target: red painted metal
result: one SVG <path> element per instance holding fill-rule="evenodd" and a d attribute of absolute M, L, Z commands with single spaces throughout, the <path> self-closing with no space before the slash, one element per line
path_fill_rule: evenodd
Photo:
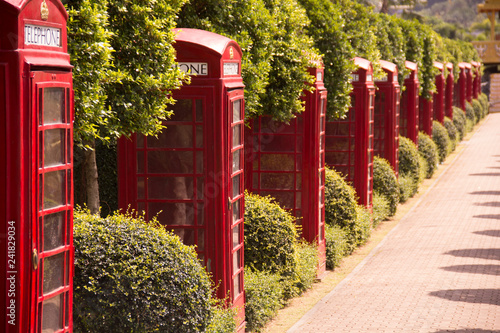
<path fill-rule="evenodd" d="M 433 119 L 443 124 L 444 122 L 445 112 L 444 108 L 445 86 L 444 69 L 444 65 L 438 62 L 434 62 L 434 67 L 438 69 L 439 73 L 435 78 L 436 91 L 433 95 Z"/>
<path fill-rule="evenodd" d="M 0 197 L 0 279 L 2 286 L 0 290 L 1 306 L 4 310 L 0 318 L 0 331 L 8 333 L 45 332 L 72 332 L 73 236 L 72 229 L 73 216 L 72 175 L 73 166 L 72 143 L 73 102 L 71 66 L 67 52 L 66 35 L 67 13 L 59 0 L 1 0 L 0 5 L 0 112 L 2 119 L 0 127 L 0 154 L 4 161 L 0 169 L 0 186 L 3 190 Z"/>
<path fill-rule="evenodd" d="M 325 163 L 342 174 L 348 182 L 352 184 L 358 196 L 359 203 L 371 209 L 373 200 L 373 163 L 374 131 L 374 110 L 375 88 L 373 81 L 373 67 L 369 60 L 357 57 L 353 60 L 358 68 L 352 75 L 352 82 L 353 90 L 350 95 L 351 99 L 351 106 L 344 119 L 332 120 L 327 121 L 326 130 Z"/>
<path fill-rule="evenodd" d="M 458 82 L 455 86 L 455 96 L 456 94 L 455 106 L 459 107 L 460 108 L 465 112 L 466 98 L 467 84 L 466 67 L 466 63 L 462 62 L 458 64 L 459 68 L 459 75 Z"/>
<path fill-rule="evenodd" d="M 177 100 L 172 118 L 165 122 L 166 127 L 157 138 L 133 135 L 131 140 L 123 138 L 119 141 L 119 204 L 122 209 L 130 208 L 145 212 L 147 220 L 157 215 L 159 222 L 178 235 L 185 244 L 196 245 L 198 255 L 212 275 L 217 288 L 217 296 L 223 300 L 229 293 L 229 301 L 238 311 L 238 331 L 244 331 L 243 243 L 244 181 L 243 176 L 244 154 L 244 115 L 243 84 L 241 76 L 241 49 L 235 41 L 214 33 L 195 29 L 175 29 L 177 34 L 175 46 L 177 53 L 177 60 L 181 68 L 192 73 L 191 84 L 173 92 L 172 97 Z"/>
<path fill-rule="evenodd" d="M 472 90 L 472 95 L 473 99 L 477 99 L 479 95 L 481 92 L 481 86 L 480 67 L 480 63 L 478 62 L 472 61 L 471 64 L 471 68 L 473 77 Z"/>
<path fill-rule="evenodd" d="M 418 110 L 419 102 L 419 92 L 418 69 L 416 63 L 405 61 L 405 65 L 409 73 L 404 82 L 406 88 L 401 97 L 400 120 L 399 130 L 401 135 L 408 138 L 418 145 L 419 121 L 419 114 Z"/>
<path fill-rule="evenodd" d="M 398 159 L 399 143 L 399 115 L 400 87 L 398 81 L 398 70 L 396 65 L 388 61 L 380 60 L 380 64 L 386 75 L 380 80 L 375 82 L 378 89 L 375 94 L 375 111 L 374 146 L 374 154 L 388 160 L 395 172 L 396 176 L 398 176 L 399 163 Z"/>
<path fill-rule="evenodd" d="M 447 118 L 453 119 L 453 101 L 454 85 L 453 64 L 451 63 L 447 63 L 446 66 L 447 72 L 448 74 L 446 78 L 445 87 L 445 114 Z"/>
<path fill-rule="evenodd" d="M 465 67 L 466 79 L 466 100 L 470 103 L 472 102 L 473 92 L 473 78 L 472 67 L 470 63 L 464 63 Z"/>
<path fill-rule="evenodd" d="M 324 222 L 325 142 L 326 100 L 327 92 L 323 83 L 324 70 L 322 64 L 318 64 L 318 68 L 311 68 L 310 73 L 317 78 L 314 85 L 314 92 L 304 91 L 305 111 L 286 123 L 275 121 L 267 116 L 262 116 L 250 121 L 250 125 L 245 132 L 246 148 L 246 188 L 251 192 L 262 195 L 270 195 L 278 201 L 280 205 L 291 212 L 297 219 L 296 223 L 301 225 L 303 239 L 319 245 L 319 255 L 318 276 L 325 272 L 326 264 Z"/>

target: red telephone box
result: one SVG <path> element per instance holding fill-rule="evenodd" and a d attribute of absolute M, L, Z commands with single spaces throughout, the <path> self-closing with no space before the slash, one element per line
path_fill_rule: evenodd
<path fill-rule="evenodd" d="M 157 216 L 159 222 L 178 235 L 186 245 L 195 245 L 199 258 L 203 261 L 218 287 L 216 295 L 222 299 L 229 293 L 231 303 L 238 308 L 239 331 L 244 330 L 243 245 L 243 225 L 244 203 L 243 165 L 244 145 L 243 137 L 244 117 L 243 83 L 241 76 L 241 49 L 236 42 L 220 35 L 202 30 L 176 29 L 177 36 L 175 46 L 179 67 L 192 75 L 191 84 L 173 92 L 173 98 L 177 100 L 172 118 L 165 122 L 166 128 L 156 137 L 133 135 L 131 140 L 122 138 L 119 143 L 119 204 L 122 209 L 130 208 L 144 212 L 147 220 Z"/>
<path fill-rule="evenodd" d="M 371 62 L 362 58 L 357 57 L 353 59 L 358 68 L 352 75 L 352 82 L 353 89 L 350 95 L 351 101 L 351 106 L 344 119 L 326 121 L 325 163 L 342 174 L 348 182 L 352 184 L 359 198 L 359 203 L 369 208 L 372 208 L 373 188 L 373 166 L 374 126 L 374 110 L 375 88 L 373 81 L 373 68 Z"/>
<path fill-rule="evenodd" d="M 325 220 L 324 209 L 325 161 L 325 132 L 326 102 L 327 92 L 323 83 L 324 70 L 322 64 L 318 64 L 318 68 L 311 68 L 310 73 L 316 77 L 313 93 L 305 91 L 305 111 L 297 116 L 288 123 L 275 121 L 267 116 L 261 116 L 250 121 L 250 126 L 245 130 L 246 153 L 246 173 L 245 178 L 246 188 L 251 192 L 262 195 L 270 195 L 276 199 L 282 207 L 290 211 L 297 219 L 296 223 L 302 226 L 303 237 L 309 242 L 319 244 L 319 257 L 318 276 L 325 272 L 326 268 L 325 238 L 324 227 Z"/>
<path fill-rule="evenodd" d="M 418 145 L 419 121 L 418 122 L 419 117 L 418 110 L 419 90 L 418 71 L 417 64 L 409 61 L 405 61 L 405 65 L 409 72 L 404 82 L 406 88 L 401 97 L 400 119 L 400 123 L 399 127 L 401 135 L 408 138 Z"/>
<path fill-rule="evenodd" d="M 459 76 L 457 84 L 455 86 L 455 90 L 454 99 L 456 96 L 455 102 L 455 106 L 461 108 L 465 113 L 467 82 L 466 84 L 467 79 L 466 74 L 466 63 L 462 62 L 458 64 L 459 68 Z"/>
<path fill-rule="evenodd" d="M 464 63 L 465 67 L 466 79 L 466 102 L 467 100 L 470 104 L 472 102 L 473 92 L 473 80 L 472 67 L 470 63 Z"/>
<path fill-rule="evenodd" d="M 378 89 L 375 94 L 374 125 L 374 154 L 388 160 L 394 170 L 397 178 L 398 174 L 398 167 L 399 163 L 398 159 L 399 143 L 399 117 L 400 87 L 398 81 L 398 71 L 396 65 L 388 61 L 380 60 L 380 64 L 386 75 L 375 83 Z"/>
<path fill-rule="evenodd" d="M 434 67 L 438 69 L 439 73 L 435 78 L 436 91 L 433 95 L 433 119 L 443 124 L 445 115 L 444 106 L 445 85 L 444 72 L 444 65 L 438 62 L 434 62 Z"/>
<path fill-rule="evenodd" d="M 9 333 L 44 332 L 72 332 L 73 235 L 72 228 L 73 215 L 72 178 L 72 139 L 73 129 L 72 74 L 66 42 L 66 29 L 67 13 L 59 0 L 1 0 L 0 5 L 1 18 L 0 23 L 0 113 L 2 117 L 0 128 L 1 136 L 0 152 L 3 162 L 0 167 L 0 186 L 3 190 L 0 200 L 0 262 L 2 287 L 0 293 L 3 311 L 0 317 L 0 331 Z"/>
<path fill-rule="evenodd" d="M 446 66 L 448 74 L 446 78 L 445 89 L 445 114 L 447 118 L 453 119 L 453 99 L 454 85 L 453 64 L 451 63 L 447 63 Z"/>
<path fill-rule="evenodd" d="M 472 76 L 473 74 L 472 92 L 472 97 L 476 100 L 481 92 L 480 89 L 481 82 L 480 73 L 480 63 L 473 61 L 471 62 Z"/>

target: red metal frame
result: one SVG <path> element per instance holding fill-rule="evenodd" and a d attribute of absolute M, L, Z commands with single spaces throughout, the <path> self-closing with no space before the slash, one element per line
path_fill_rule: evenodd
<path fill-rule="evenodd" d="M 375 116 L 374 120 L 375 124 L 374 133 L 374 154 L 386 159 L 390 163 L 394 170 L 397 178 L 399 167 L 398 153 L 399 149 L 399 117 L 400 87 L 398 81 L 398 70 L 396 65 L 388 61 L 380 60 L 380 64 L 386 75 L 382 79 L 375 82 L 378 89 L 375 94 Z"/>
<path fill-rule="evenodd" d="M 444 122 L 445 112 L 444 108 L 445 86 L 444 69 L 444 65 L 438 62 L 434 62 L 434 67 L 438 69 L 439 73 L 435 78 L 436 91 L 433 95 L 433 119 L 443 124 Z"/>
<path fill-rule="evenodd" d="M 72 332 L 73 243 L 72 238 L 73 206 L 72 185 L 72 136 L 73 106 L 72 75 L 66 41 L 66 21 L 68 17 L 63 5 L 59 0 L 5 0 L 0 2 L 0 32 L 0 109 L 2 117 L 0 153 L 5 162 L 0 169 L 0 186 L 4 189 L 0 198 L 0 213 L 2 217 L 0 224 L 0 279 L 3 284 L 0 292 L 1 306 L 9 311 L 0 317 L 0 331 L 9 333 L 41 332 L 47 330 L 54 332 Z"/>
<path fill-rule="evenodd" d="M 418 103 L 419 99 L 419 90 L 418 71 L 417 64 L 409 61 L 405 61 L 405 66 L 410 72 L 404 82 L 406 88 L 401 97 L 400 120 L 399 130 L 401 135 L 408 138 L 418 145 L 419 121 Z"/>
<path fill-rule="evenodd" d="M 357 57 L 353 60 L 358 68 L 352 75 L 353 90 L 350 95 L 351 99 L 351 106 L 344 119 L 334 120 L 328 120 L 326 127 L 325 160 L 326 165 L 335 169 L 343 175 L 348 182 L 352 184 L 358 196 L 359 203 L 371 209 L 373 200 L 373 168 L 374 124 L 375 87 L 373 81 L 373 67 L 368 60 Z"/>
<path fill-rule="evenodd" d="M 217 297 L 224 299 L 229 294 L 229 301 L 238 311 L 238 331 L 244 331 L 244 308 L 245 296 L 243 282 L 243 242 L 244 182 L 243 177 L 244 153 L 244 115 L 243 84 L 241 76 L 241 49 L 236 42 L 220 35 L 202 30 L 182 28 L 177 30 L 176 44 L 177 60 L 181 68 L 199 74 L 191 77 L 191 84 L 173 92 L 172 97 L 177 100 L 173 117 L 164 124 L 168 127 L 156 138 L 133 135 L 131 141 L 123 137 L 118 144 L 119 172 L 119 206 L 123 209 L 131 208 L 145 211 L 147 220 L 153 217 L 161 210 L 158 220 L 180 236 L 184 243 L 197 246 L 197 251 L 217 285 Z"/>
<path fill-rule="evenodd" d="M 472 90 L 472 97 L 476 100 L 481 93 L 481 83 L 480 68 L 481 64 L 478 62 L 472 61 L 471 64 L 472 73 L 473 77 Z"/>
<path fill-rule="evenodd" d="M 454 87 L 454 83 L 453 64 L 451 63 L 447 63 L 446 66 L 448 74 L 446 78 L 445 95 L 445 114 L 447 118 L 453 119 L 453 101 Z"/>
<path fill-rule="evenodd" d="M 466 81 L 467 81 L 466 72 L 466 63 L 462 62 L 458 64 L 459 68 L 459 76 L 457 84 L 455 86 L 455 95 L 454 93 L 455 106 L 459 107 L 460 108 L 465 112 L 465 108 L 467 84 Z"/>
<path fill-rule="evenodd" d="M 465 67 L 466 77 L 466 100 L 470 103 L 472 102 L 473 94 L 473 80 L 472 67 L 470 63 L 464 63 Z"/>
<path fill-rule="evenodd" d="M 274 121 L 269 116 L 264 116 L 251 120 L 245 136 L 247 148 L 246 167 L 246 188 L 251 192 L 262 195 L 272 195 L 286 209 L 298 218 L 296 223 L 302 226 L 302 235 L 308 242 L 318 244 L 319 254 L 318 277 L 326 270 L 326 263 L 324 223 L 324 189 L 325 173 L 324 164 L 326 104 L 327 92 L 323 83 L 324 70 L 319 63 L 317 68 L 311 68 L 310 73 L 316 77 L 315 88 L 314 92 L 305 91 L 303 99 L 305 103 L 305 111 L 297 116 L 288 123 Z"/>
<path fill-rule="evenodd" d="M 433 101 L 432 96 L 430 100 L 423 98 L 419 98 L 419 127 L 421 131 L 432 137 L 433 113 Z"/>

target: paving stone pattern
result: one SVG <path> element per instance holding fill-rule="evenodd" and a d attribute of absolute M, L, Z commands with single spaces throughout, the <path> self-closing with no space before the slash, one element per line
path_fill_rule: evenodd
<path fill-rule="evenodd" d="M 467 145 L 458 157 L 439 178 L 432 188 L 422 199 L 400 222 L 355 270 L 292 327 L 288 332 L 350 332 L 415 332 L 434 333 L 449 332 L 466 333 L 500 332 L 500 113 L 490 114 L 469 141 L 461 144 Z"/>

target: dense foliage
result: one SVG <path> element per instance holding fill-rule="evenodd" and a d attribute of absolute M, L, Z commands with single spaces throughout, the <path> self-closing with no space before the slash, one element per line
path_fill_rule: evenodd
<path fill-rule="evenodd" d="M 442 163 L 451 152 L 451 143 L 446 128 L 440 123 L 436 121 L 433 121 L 432 135 L 432 139 L 436 144 L 438 151 L 439 162 Z"/>
<path fill-rule="evenodd" d="M 437 168 L 439 162 L 438 149 L 435 142 L 424 132 L 419 132 L 419 141 L 418 150 L 419 152 L 427 163 L 426 178 L 431 178 Z"/>
<path fill-rule="evenodd" d="M 373 176 L 373 191 L 385 197 L 389 203 L 389 212 L 391 217 L 396 213 L 397 207 L 399 203 L 399 193 L 398 182 L 396 176 L 392 167 L 387 160 L 384 159 L 377 156 L 374 157 Z"/>
<path fill-rule="evenodd" d="M 326 168 L 325 181 L 325 223 L 329 225 L 335 225 L 352 230 L 354 226 L 357 217 L 356 212 L 357 201 L 356 200 L 356 194 L 353 188 L 347 184 L 341 175 L 332 169 Z"/>
<path fill-rule="evenodd" d="M 414 143 L 408 138 L 399 136 L 399 181 L 401 196 L 400 195 L 401 203 L 405 201 L 410 197 L 412 197 L 417 192 L 420 181 L 421 168 L 419 155 L 418 153 L 418 149 Z"/>
<path fill-rule="evenodd" d="M 86 212 L 75 211 L 74 228 L 75 260 L 74 293 L 74 315 L 75 331 L 86 332 L 197 332 L 206 330 L 210 323 L 213 312 L 211 297 L 211 283 L 205 269 L 201 266 L 193 248 L 183 245 L 178 237 L 168 232 L 156 223 L 147 223 L 140 218 L 116 214 L 104 219 Z"/>
<path fill-rule="evenodd" d="M 453 124 L 454 124 L 456 129 L 457 129 L 459 140 L 461 140 L 464 138 L 466 131 L 466 118 L 465 114 L 461 109 L 457 107 L 453 107 Z"/>
<path fill-rule="evenodd" d="M 450 139 L 450 151 L 454 151 L 458 142 L 459 138 L 459 134 L 456 127 L 451 119 L 445 116 L 444 120 L 443 125 L 447 131 L 449 139 Z"/>

